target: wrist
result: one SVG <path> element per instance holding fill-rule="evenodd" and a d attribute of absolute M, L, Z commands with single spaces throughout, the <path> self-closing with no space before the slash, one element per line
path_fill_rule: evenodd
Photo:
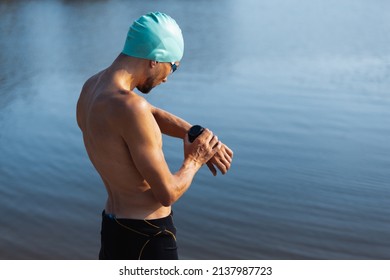
<path fill-rule="evenodd" d="M 196 173 L 202 166 L 202 163 L 198 161 L 194 158 L 191 156 L 187 156 L 189 157 L 186 157 L 183 163 L 183 167 L 186 169 L 194 169 Z"/>

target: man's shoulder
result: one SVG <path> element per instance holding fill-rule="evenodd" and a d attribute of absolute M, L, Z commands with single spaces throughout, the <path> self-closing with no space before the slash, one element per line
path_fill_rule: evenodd
<path fill-rule="evenodd" d="M 135 119 L 135 117 L 139 118 L 146 114 L 151 114 L 152 107 L 149 102 L 142 97 L 133 92 L 129 93 L 120 93 L 119 95 L 112 99 L 112 105 L 115 110 L 118 117 L 126 119 L 130 117 Z"/>
<path fill-rule="evenodd" d="M 146 99 L 133 92 L 119 92 L 113 99 L 113 105 L 120 107 L 118 109 L 124 110 L 125 112 L 143 110 L 150 110 L 151 105 L 150 105 Z"/>
<path fill-rule="evenodd" d="M 83 85 L 83 89 L 87 89 L 87 90 L 92 87 L 94 87 L 99 79 L 99 78 L 103 71 L 101 71 L 97 73 L 88 78 Z"/>
<path fill-rule="evenodd" d="M 128 93 L 121 96 L 116 96 L 113 100 L 110 106 L 110 119 L 111 127 L 116 129 L 122 135 L 128 135 L 129 131 L 133 131 L 132 132 L 133 137 L 135 134 L 134 130 L 138 131 L 142 130 L 146 127 L 151 128 L 150 124 L 154 121 L 152 110 L 152 106 L 142 97 L 133 93 L 134 94 Z M 127 139 L 131 139 L 131 137 Z"/>

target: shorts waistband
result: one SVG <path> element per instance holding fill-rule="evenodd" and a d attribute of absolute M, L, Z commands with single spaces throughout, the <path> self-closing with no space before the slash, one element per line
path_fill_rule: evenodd
<path fill-rule="evenodd" d="M 145 223 L 150 223 L 157 227 L 164 226 L 171 224 L 173 225 L 173 219 L 172 221 L 173 215 L 173 211 L 167 216 L 162 218 L 154 219 L 143 219 L 145 220 L 139 219 L 118 218 L 113 214 L 107 214 L 104 209 L 102 212 L 102 216 L 104 220 L 111 220 L 120 222 L 127 225 L 140 226 L 145 225 Z"/>

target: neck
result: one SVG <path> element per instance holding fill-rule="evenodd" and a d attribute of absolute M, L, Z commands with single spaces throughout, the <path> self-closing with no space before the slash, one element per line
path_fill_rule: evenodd
<path fill-rule="evenodd" d="M 107 69 L 114 77 L 114 79 L 120 87 L 126 90 L 131 91 L 138 85 L 143 81 L 143 77 L 145 76 L 143 72 L 145 68 L 145 64 L 148 60 L 140 59 L 120 54 L 114 61 L 111 66 Z"/>

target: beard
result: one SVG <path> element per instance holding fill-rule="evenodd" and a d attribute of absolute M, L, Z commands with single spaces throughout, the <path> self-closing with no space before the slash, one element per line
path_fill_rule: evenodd
<path fill-rule="evenodd" d="M 148 77 L 145 82 L 145 83 L 136 87 L 139 91 L 145 94 L 149 93 L 156 85 L 155 80 L 157 79 L 154 77 Z"/>

